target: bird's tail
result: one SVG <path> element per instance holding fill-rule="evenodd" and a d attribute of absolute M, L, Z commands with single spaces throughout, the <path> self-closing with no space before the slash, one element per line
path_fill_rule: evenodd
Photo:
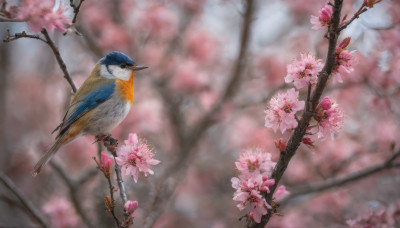
<path fill-rule="evenodd" d="M 58 150 L 64 143 L 63 137 L 62 137 L 58 139 L 53 145 L 41 158 L 36 164 L 34 167 L 32 174 L 34 177 L 38 174 L 39 174 L 43 166 L 47 164 L 48 162 Z"/>
<path fill-rule="evenodd" d="M 68 143 L 77 137 L 79 133 L 76 129 L 72 129 L 74 130 L 68 131 L 58 137 L 56 141 L 51 148 L 47 151 L 45 155 L 43 155 L 39 161 L 38 161 L 34 167 L 32 174 L 34 177 L 39 174 L 43 166 L 46 165 L 53 156 L 58 150 L 61 146 Z"/>

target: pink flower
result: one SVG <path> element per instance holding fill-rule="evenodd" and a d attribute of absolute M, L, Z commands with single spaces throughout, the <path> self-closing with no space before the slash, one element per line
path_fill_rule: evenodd
<path fill-rule="evenodd" d="M 274 196 L 275 200 L 279 200 L 285 197 L 290 194 L 286 189 L 286 187 L 282 185 L 278 187 L 275 192 Z"/>
<path fill-rule="evenodd" d="M 177 33 L 178 29 L 178 16 L 172 11 L 163 5 L 161 4 L 154 4 L 149 7 L 143 11 L 139 17 L 137 24 L 141 27 L 138 28 L 142 30 L 147 34 L 149 32 L 155 37 L 159 39 L 169 39 L 173 37 Z"/>
<path fill-rule="evenodd" d="M 111 166 L 112 168 L 113 159 L 109 157 L 106 153 L 102 152 L 101 155 L 101 167 L 105 175 L 108 177 L 110 176 Z"/>
<path fill-rule="evenodd" d="M 203 65 L 206 64 L 215 64 L 220 47 L 216 38 L 211 32 L 204 28 L 200 28 L 196 26 L 192 26 L 188 31 L 186 35 L 186 39 L 184 39 L 185 43 L 185 47 L 190 57 Z"/>
<path fill-rule="evenodd" d="M 328 135 L 337 134 L 342 127 L 344 122 L 344 116 L 343 111 L 339 109 L 337 104 L 331 101 L 329 97 L 327 96 L 319 103 L 316 109 L 316 113 L 314 115 L 314 119 L 318 122 L 317 129 L 316 129 L 318 133 L 318 138 L 323 138 L 327 136 Z"/>
<path fill-rule="evenodd" d="M 154 154 L 152 152 L 145 143 L 139 141 L 136 134 L 130 133 L 128 140 L 125 140 L 125 145 L 118 147 L 117 152 L 118 157 L 116 158 L 116 162 L 120 165 L 125 169 L 125 175 L 131 174 L 133 177 L 136 183 L 138 179 L 139 172 L 143 172 L 147 177 L 147 173 L 152 175 L 155 173 L 149 168 L 153 165 L 156 165 L 160 163 L 160 161 L 153 159 Z"/>
<path fill-rule="evenodd" d="M 346 49 L 350 42 L 350 37 L 348 37 L 341 41 L 335 51 L 335 66 L 332 73 L 333 75 L 333 81 L 336 82 L 342 83 L 343 81 L 341 75 L 343 74 L 347 74 L 353 71 L 354 70 L 353 66 L 355 63 L 355 59 L 353 55 L 355 51 L 351 51 L 351 52 Z"/>
<path fill-rule="evenodd" d="M 26 20 L 29 27 L 32 31 L 36 33 L 40 32 L 43 27 L 47 28 L 50 32 L 54 32 L 55 28 L 65 32 L 64 26 L 69 23 L 71 19 L 68 13 L 68 9 L 63 1 L 59 1 L 57 5 L 56 0 L 24 0 L 21 7 L 19 9 L 16 18 L 22 20 Z"/>
<path fill-rule="evenodd" d="M 310 21 L 313 25 L 312 29 L 316 30 L 320 29 L 325 26 L 328 26 L 331 20 L 332 13 L 333 11 L 333 7 L 329 5 L 327 5 L 319 11 L 319 17 L 313 16 L 312 15 Z"/>
<path fill-rule="evenodd" d="M 125 203 L 124 208 L 124 209 L 131 217 L 133 220 L 133 214 L 137 208 L 138 206 L 138 202 L 136 201 L 129 201 L 129 200 Z"/>
<path fill-rule="evenodd" d="M 62 197 L 57 197 L 48 201 L 42 208 L 43 212 L 49 217 L 51 222 L 54 227 L 60 228 L 73 227 L 77 227 L 78 225 L 78 218 L 76 213 L 73 207 L 70 202 L 66 199 Z"/>
<path fill-rule="evenodd" d="M 240 173 L 240 176 L 246 177 L 257 176 L 261 175 L 270 176 L 274 167 L 276 163 L 271 161 L 271 154 L 264 151 L 260 149 L 248 149 L 241 153 L 239 157 L 238 162 L 235 162 L 235 164 Z"/>
<path fill-rule="evenodd" d="M 272 186 L 275 182 L 272 180 L 268 180 L 265 176 L 257 175 L 259 176 L 248 178 L 249 179 L 235 177 L 231 179 L 232 187 L 236 189 L 234 195 L 233 200 L 238 201 L 237 207 L 241 210 L 245 209 L 248 204 L 250 207 L 249 218 L 254 220 L 255 222 L 260 223 L 262 215 L 268 214 L 268 209 L 271 209 L 271 206 L 266 202 L 265 198 L 262 197 L 261 192 L 265 192 L 269 193 L 268 187 Z"/>
<path fill-rule="evenodd" d="M 275 147 L 281 152 L 284 152 L 285 151 L 287 146 L 287 142 L 282 138 L 278 139 L 280 140 L 274 140 Z"/>
<path fill-rule="evenodd" d="M 209 80 L 206 73 L 202 72 L 202 67 L 197 62 L 190 60 L 183 60 L 177 68 L 175 74 L 172 79 L 172 87 L 177 90 L 183 91 L 191 94 L 198 92 L 206 88 L 208 84 Z"/>
<path fill-rule="evenodd" d="M 384 209 L 374 212 L 370 211 L 369 213 L 358 216 L 356 219 L 348 220 L 347 221 L 348 226 L 351 228 L 375 228 L 388 227 L 392 227 L 393 224 L 390 224 L 390 219 L 386 218 L 388 217 L 385 209 Z"/>
<path fill-rule="evenodd" d="M 309 54 L 301 54 L 301 61 L 295 60 L 290 64 L 287 65 L 287 75 L 285 78 L 285 82 L 288 83 L 294 81 L 294 84 L 297 89 L 300 89 L 309 85 L 309 84 L 313 85 L 317 83 L 318 79 L 318 73 L 322 70 L 323 66 L 321 59 L 315 59 L 315 57 Z"/>
<path fill-rule="evenodd" d="M 280 92 L 280 93 L 273 97 L 269 103 L 269 108 L 265 111 L 266 115 L 265 120 L 265 127 L 272 128 L 275 132 L 279 127 L 283 134 L 287 129 L 292 129 L 296 127 L 298 123 L 295 118 L 296 112 L 304 109 L 305 101 L 298 101 L 298 92 L 293 88 L 284 93 Z"/>

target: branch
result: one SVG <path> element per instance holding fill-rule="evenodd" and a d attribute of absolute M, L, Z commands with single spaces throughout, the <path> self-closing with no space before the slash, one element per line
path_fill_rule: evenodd
<path fill-rule="evenodd" d="M 110 194 L 110 199 L 108 199 L 105 195 L 105 201 L 108 212 L 110 212 L 112 215 L 115 221 L 118 228 L 122 227 L 121 226 L 121 224 L 115 213 L 114 208 L 115 208 L 114 191 L 114 187 L 111 182 L 111 176 L 109 171 L 105 171 L 100 167 L 102 167 L 96 159 L 96 157 L 93 157 L 93 159 L 97 165 L 97 169 L 101 171 L 103 173 L 107 180 L 109 188 Z M 108 201 L 111 200 L 111 202 Z"/>
<path fill-rule="evenodd" d="M 45 42 L 49 45 L 53 52 L 60 67 L 64 74 L 64 78 L 67 80 L 71 87 L 74 93 L 78 90 L 77 89 L 67 69 L 65 62 L 64 62 L 58 49 L 45 28 L 43 28 L 41 32 L 45 37 L 47 42 Z"/>
<path fill-rule="evenodd" d="M 78 14 L 81 6 L 84 1 L 85 0 L 80 0 L 78 4 L 79 5 L 75 5 L 73 0 L 70 0 L 70 5 L 73 9 L 74 13 L 74 18 L 73 16 L 72 24 L 76 24 L 75 23 L 77 19 Z"/>
<path fill-rule="evenodd" d="M 302 140 L 305 134 L 310 121 L 331 73 L 335 65 L 335 58 L 334 54 L 338 37 L 338 31 L 340 20 L 340 14 L 343 0 L 335 0 L 331 22 L 331 23 L 328 29 L 329 37 L 329 43 L 328 52 L 325 65 L 323 69 L 319 74 L 319 79 L 315 89 L 312 94 L 310 102 L 311 106 L 310 110 L 305 110 L 300 121 L 289 140 L 285 151 L 281 153 L 277 163 L 270 178 L 275 180 L 275 185 L 270 188 L 270 193 L 264 196 L 266 199 L 267 203 L 271 205 L 273 195 L 279 182 L 285 171 L 291 159 L 294 155 Z M 274 212 L 269 210 L 269 213 L 263 216 L 260 223 L 256 223 L 253 221 L 247 221 L 246 227 L 258 228 L 265 227 Z"/>
<path fill-rule="evenodd" d="M 380 164 L 366 168 L 356 172 L 354 172 L 344 177 L 334 178 L 330 178 L 320 183 L 314 183 L 301 186 L 294 188 L 291 192 L 289 196 L 281 201 L 282 204 L 286 202 L 291 199 L 301 195 L 315 193 L 327 190 L 333 188 L 342 186 L 350 183 L 356 181 L 360 180 L 378 172 L 396 167 L 398 164 L 394 163 L 395 159 L 400 156 L 400 150 L 395 153 L 389 158 L 385 161 Z"/>
<path fill-rule="evenodd" d="M 51 227 L 43 215 L 32 203 L 17 187 L 12 181 L 12 180 L 7 177 L 1 170 L 0 173 L 0 181 L 16 196 L 23 205 L 32 215 L 39 224 L 43 227 L 48 228 L 46 227 Z"/>
<path fill-rule="evenodd" d="M 240 81 L 241 76 L 245 68 L 245 56 L 247 51 L 250 35 L 251 24 L 254 11 L 254 0 L 246 0 L 246 11 L 244 15 L 244 19 L 241 32 L 240 45 L 239 53 L 233 66 L 234 66 L 229 80 L 226 87 L 225 86 L 224 91 L 221 95 L 219 100 L 212 108 L 209 112 L 205 114 L 203 118 L 199 120 L 197 124 L 193 127 L 193 131 L 189 135 L 189 141 L 195 140 L 201 137 L 201 136 L 208 128 L 213 122 L 214 117 L 221 109 L 224 103 L 230 99 L 234 93 L 238 86 Z"/>
<path fill-rule="evenodd" d="M 122 199 L 123 203 L 124 206 L 127 201 L 127 196 L 121 172 L 121 166 L 116 162 L 117 152 L 116 154 L 116 149 L 118 145 L 118 140 L 117 140 L 110 135 L 105 138 L 104 137 L 103 143 L 107 150 L 112 154 L 114 158 L 115 170 L 116 173 L 118 186 L 120 191 L 120 195 Z M 126 221 L 129 221 L 129 217 L 128 213 L 127 213 L 124 208 L 124 216 Z M 129 223 L 125 224 L 128 225 L 125 227 L 129 227 Z"/>
<path fill-rule="evenodd" d="M 41 32 L 44 36 L 44 38 L 39 35 L 36 35 L 28 34 L 24 31 L 20 33 L 15 33 L 12 37 L 12 34 L 11 36 L 8 29 L 8 34 L 6 38 L 2 40 L 4 41 L 2 42 L 9 42 L 22 38 L 27 38 L 36 39 L 41 41 L 47 44 L 52 50 L 60 67 L 64 74 L 64 78 L 67 80 L 71 87 L 74 93 L 77 91 L 76 87 L 68 71 L 64 61 L 61 56 L 59 50 L 49 35 L 46 29 L 44 27 Z"/>
<path fill-rule="evenodd" d="M 240 47 L 239 52 L 233 67 L 232 71 L 225 88 L 223 89 L 218 102 L 190 129 L 185 128 L 186 125 L 178 107 L 179 103 L 175 102 L 172 97 L 166 90 L 158 89 L 164 101 L 168 105 L 167 109 L 171 122 L 176 124 L 174 131 L 175 136 L 178 138 L 178 157 L 174 163 L 165 171 L 160 179 L 162 183 L 159 188 L 160 189 L 160 193 L 154 197 L 151 212 L 146 215 L 144 227 L 152 227 L 160 213 L 160 211 L 164 204 L 163 200 L 171 199 L 171 196 L 178 185 L 180 177 L 184 174 L 183 168 L 184 169 L 188 168 L 185 164 L 193 154 L 196 144 L 200 141 L 201 137 L 204 133 L 214 122 L 213 118 L 221 109 L 224 103 L 230 99 L 234 94 L 239 84 L 241 76 L 244 70 L 246 61 L 245 61 L 249 40 L 251 24 L 254 11 L 254 0 L 247 0 L 246 3 L 245 11 L 240 37 Z M 170 181 L 169 177 L 173 176 L 176 180 Z M 162 83 L 158 85 L 160 89 L 163 86 Z"/>
<path fill-rule="evenodd" d="M 72 180 L 69 176 L 63 169 L 60 165 L 53 161 L 49 161 L 51 166 L 61 178 L 68 188 L 71 200 L 77 213 L 81 218 L 82 222 L 88 227 L 92 228 L 95 227 L 91 222 L 86 212 L 81 204 L 81 202 L 78 196 L 78 191 L 81 183 L 85 183 L 81 181 L 84 180 L 88 180 L 91 178 L 86 178 L 87 174 L 84 174 L 78 181 Z M 92 173 L 91 169 L 89 173 Z"/>

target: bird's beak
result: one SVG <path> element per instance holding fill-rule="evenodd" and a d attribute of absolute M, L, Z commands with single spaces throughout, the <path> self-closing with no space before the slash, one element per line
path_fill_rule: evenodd
<path fill-rule="evenodd" d="M 129 68 L 132 70 L 137 71 L 143 70 L 149 68 L 146 66 L 133 66 Z"/>

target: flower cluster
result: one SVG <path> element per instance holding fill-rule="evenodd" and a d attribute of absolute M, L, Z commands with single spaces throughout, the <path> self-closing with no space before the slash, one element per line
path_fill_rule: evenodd
<path fill-rule="evenodd" d="M 248 204 L 250 206 L 249 219 L 254 219 L 255 222 L 260 223 L 262 215 L 266 215 L 271 207 L 262 195 L 264 193 L 269 194 L 270 190 L 269 187 L 273 186 L 275 183 L 274 179 L 269 179 L 269 178 L 276 163 L 271 161 L 271 154 L 261 150 L 262 149 L 248 149 L 241 153 L 237 162 L 235 162 L 236 166 L 240 173 L 239 177 L 233 177 L 231 180 L 233 189 L 236 189 L 233 199 L 238 202 L 237 207 L 241 210 L 245 209 Z M 285 192 L 280 187 L 279 194 L 281 197 Z"/>
<path fill-rule="evenodd" d="M 55 0 L 22 0 L 22 6 L 18 10 L 16 18 L 20 20 L 26 20 L 29 27 L 32 31 L 36 33 L 40 32 L 43 27 L 47 28 L 50 32 L 54 32 L 55 28 L 65 32 L 65 26 L 71 19 L 69 15 L 67 6 L 62 3 L 65 1 L 59 1 L 57 4 Z"/>
<path fill-rule="evenodd" d="M 318 132 L 318 138 L 323 138 L 330 135 L 339 133 L 339 130 L 342 128 L 344 120 L 344 115 L 342 111 L 334 101 L 333 103 L 327 95 L 326 97 L 322 99 L 318 105 L 314 114 L 314 118 L 318 123 L 316 128 L 311 129 L 311 132 L 314 133 Z"/>
<path fill-rule="evenodd" d="M 317 83 L 318 79 L 318 73 L 322 70 L 323 66 L 321 59 L 315 59 L 315 57 L 309 54 L 301 54 L 301 59 L 300 61 L 296 59 L 290 64 L 287 65 L 287 75 L 285 78 L 285 82 L 288 83 L 294 81 L 294 84 L 297 89 L 300 89 L 309 85 L 309 84 L 313 85 Z"/>
<path fill-rule="evenodd" d="M 328 26 L 330 23 L 333 10 L 333 7 L 329 5 L 327 5 L 319 11 L 319 16 L 311 16 L 311 17 L 310 21 L 313 25 L 312 29 L 317 30 L 318 30 L 325 26 Z"/>
<path fill-rule="evenodd" d="M 353 66 L 355 62 L 354 56 L 352 54 L 356 51 L 350 51 L 346 49 L 350 42 L 351 38 L 347 37 L 341 42 L 339 44 L 335 51 L 335 66 L 333 70 L 333 79 L 334 81 L 342 83 L 343 81 L 341 77 L 341 74 L 347 74 L 353 71 L 354 70 Z"/>
<path fill-rule="evenodd" d="M 305 101 L 298 101 L 298 94 L 300 93 L 293 88 L 284 93 L 279 93 L 270 100 L 268 108 L 265 112 L 266 113 L 265 122 L 265 127 L 272 128 L 275 132 L 279 128 L 283 134 L 287 130 L 297 127 L 297 121 L 295 117 L 296 112 L 304 109 Z"/>
<path fill-rule="evenodd" d="M 152 175 L 155 173 L 149 168 L 153 165 L 157 165 L 161 162 L 152 158 L 154 155 L 149 147 L 144 142 L 139 142 L 138 138 L 136 134 L 129 134 L 128 140 L 125 140 L 125 145 L 118 147 L 117 152 L 118 157 L 116 159 L 117 164 L 121 165 L 125 171 L 126 176 L 130 174 L 133 176 L 135 183 L 138 179 L 139 173 L 140 172 L 144 173 L 146 177 L 148 173 Z"/>

